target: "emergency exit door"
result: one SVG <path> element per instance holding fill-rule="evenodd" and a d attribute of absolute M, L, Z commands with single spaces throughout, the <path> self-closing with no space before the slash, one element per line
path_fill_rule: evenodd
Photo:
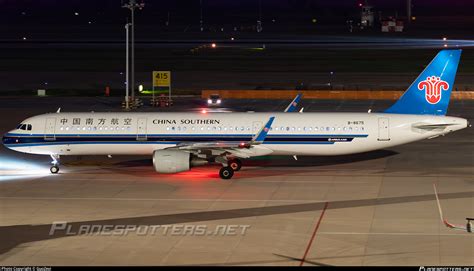
<path fill-rule="evenodd" d="M 379 118 L 378 121 L 378 140 L 381 141 L 388 141 L 390 140 L 389 127 L 389 119 L 387 118 Z"/>
<path fill-rule="evenodd" d="M 255 134 L 259 132 L 263 125 L 263 123 L 259 121 L 255 121 L 257 122 L 253 122 L 253 126 L 252 130 L 253 134 Z"/>
<path fill-rule="evenodd" d="M 145 118 L 140 118 L 138 119 L 137 128 L 137 140 L 144 141 L 148 140 L 147 139 L 147 119 Z"/>

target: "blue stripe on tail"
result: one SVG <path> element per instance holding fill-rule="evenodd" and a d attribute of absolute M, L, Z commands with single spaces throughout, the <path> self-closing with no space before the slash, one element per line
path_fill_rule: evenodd
<path fill-rule="evenodd" d="M 462 50 L 441 50 L 436 56 L 406 91 L 398 101 L 384 112 L 386 113 L 407 114 L 419 114 L 442 115 L 446 115 L 447 110 L 449 103 L 452 90 L 454 86 L 454 82 L 456 73 Z"/>

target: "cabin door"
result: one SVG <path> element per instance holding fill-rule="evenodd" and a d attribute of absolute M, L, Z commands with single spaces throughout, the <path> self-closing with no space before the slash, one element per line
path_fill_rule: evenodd
<path fill-rule="evenodd" d="M 390 140 L 389 127 L 389 119 L 387 118 L 379 118 L 378 121 L 378 140 L 381 141 L 388 141 Z"/>
<path fill-rule="evenodd" d="M 44 137 L 45 140 L 56 140 L 55 134 L 55 130 L 56 118 L 47 118 L 46 121 L 46 123 Z"/>

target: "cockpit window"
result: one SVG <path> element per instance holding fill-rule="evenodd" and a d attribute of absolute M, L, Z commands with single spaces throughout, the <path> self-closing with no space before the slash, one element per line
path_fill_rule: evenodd
<path fill-rule="evenodd" d="M 31 131 L 32 129 L 32 125 L 30 124 L 19 124 L 16 129 L 24 130 L 27 131 L 25 130 Z"/>

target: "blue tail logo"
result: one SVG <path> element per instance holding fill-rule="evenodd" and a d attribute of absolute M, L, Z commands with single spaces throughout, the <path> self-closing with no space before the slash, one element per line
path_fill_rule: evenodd
<path fill-rule="evenodd" d="M 449 103 L 452 89 L 454 85 L 454 81 L 462 50 L 441 50 L 436 56 L 396 103 L 385 111 L 385 113 L 410 114 L 419 114 L 446 115 L 447 110 Z"/>

